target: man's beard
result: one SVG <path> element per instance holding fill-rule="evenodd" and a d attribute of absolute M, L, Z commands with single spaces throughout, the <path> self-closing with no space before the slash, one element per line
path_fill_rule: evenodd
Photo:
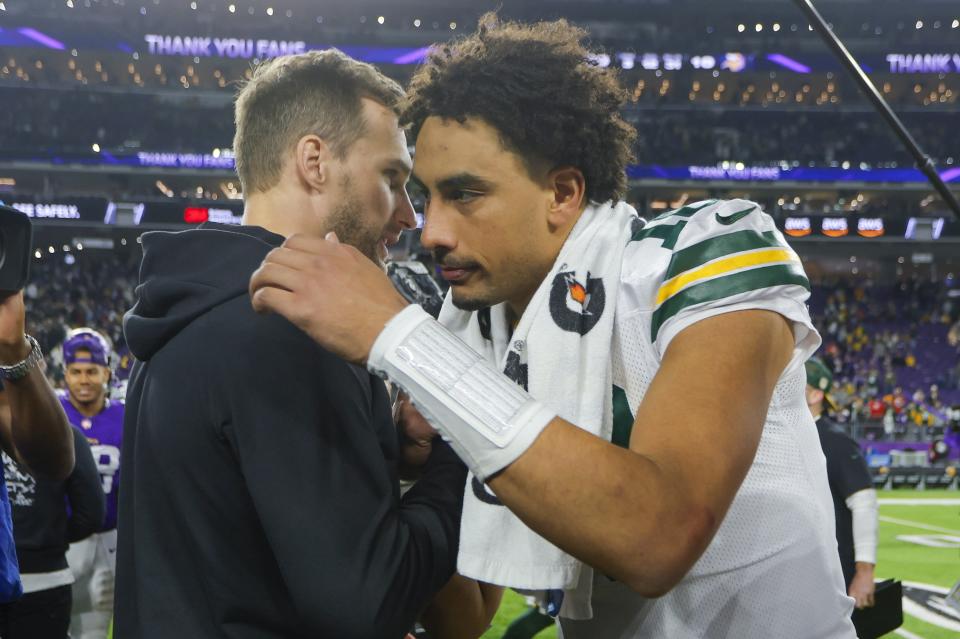
<path fill-rule="evenodd" d="M 364 226 L 363 206 L 359 198 L 354 191 L 349 177 L 345 177 L 342 183 L 344 198 L 331 213 L 329 217 L 329 231 L 335 232 L 340 242 L 353 246 L 377 265 L 383 268 L 384 264 L 378 251 L 378 245 L 382 238 L 383 228 L 372 229 Z"/>

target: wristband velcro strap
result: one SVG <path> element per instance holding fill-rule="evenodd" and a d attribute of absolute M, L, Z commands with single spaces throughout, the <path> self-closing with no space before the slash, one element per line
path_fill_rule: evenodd
<path fill-rule="evenodd" d="M 491 365 L 483 357 L 446 329 L 418 306 L 411 305 L 392 319 L 378 337 L 368 359 L 368 369 L 403 389 L 428 421 L 449 441 L 454 449 L 476 475 L 483 479 L 509 465 L 526 450 L 555 415 Z"/>

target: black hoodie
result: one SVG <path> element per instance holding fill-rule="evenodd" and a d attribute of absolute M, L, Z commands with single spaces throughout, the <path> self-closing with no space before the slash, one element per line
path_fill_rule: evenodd
<path fill-rule="evenodd" d="M 400 639 L 455 568 L 465 470 L 446 445 L 436 447 L 421 479 L 401 500 L 397 480 L 398 440 L 384 384 L 363 369 L 329 354 L 281 316 L 254 314 L 248 293 L 250 275 L 282 238 L 259 228 L 206 224 L 197 230 L 145 233 L 137 305 L 125 316 L 125 337 L 136 359 L 128 389 L 121 464 L 125 483 L 120 499 L 115 621 L 116 639 L 287 638 Z"/>

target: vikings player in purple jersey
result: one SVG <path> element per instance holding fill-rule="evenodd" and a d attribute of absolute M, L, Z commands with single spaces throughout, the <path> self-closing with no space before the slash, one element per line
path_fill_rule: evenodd
<path fill-rule="evenodd" d="M 107 392 L 111 374 L 109 365 L 111 349 L 105 337 L 90 328 L 79 328 L 69 333 L 63 347 L 67 392 L 60 395 L 62 405 L 69 421 L 86 436 L 99 470 L 106 499 L 106 518 L 100 532 L 85 540 L 72 544 L 67 557 L 76 579 L 73 590 L 74 604 L 71 623 L 71 636 L 80 639 L 103 639 L 106 635 L 112 613 L 116 542 L 117 504 L 123 413 L 124 403 L 109 399 Z"/>

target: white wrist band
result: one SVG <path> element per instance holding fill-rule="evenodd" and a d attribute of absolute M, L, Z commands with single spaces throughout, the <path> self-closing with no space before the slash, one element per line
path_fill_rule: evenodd
<path fill-rule="evenodd" d="M 523 453 L 556 415 L 538 402 L 435 320 L 419 306 L 411 305 L 389 321 L 374 343 L 367 361 L 368 370 L 403 389 L 430 424 L 449 440 L 455 451 L 477 477 L 483 480 L 512 463 Z"/>

